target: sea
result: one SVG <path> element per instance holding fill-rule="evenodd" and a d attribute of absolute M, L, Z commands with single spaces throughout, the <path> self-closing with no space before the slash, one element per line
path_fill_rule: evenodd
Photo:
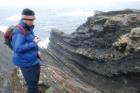
<path fill-rule="evenodd" d="M 72 8 L 74 7 L 61 8 L 57 7 L 57 8 L 50 7 L 48 8 L 47 6 L 41 7 L 1 7 L 0 5 L 0 31 L 5 32 L 5 31 L 9 26 L 13 25 L 17 25 L 19 22 L 21 18 L 21 13 L 24 8 L 29 8 L 35 11 L 36 17 L 36 19 L 34 23 L 35 27 L 34 29 L 34 33 L 41 38 L 41 42 L 40 42 L 39 46 L 43 48 L 47 48 L 47 45 L 49 42 L 50 33 L 53 28 L 57 29 L 66 33 L 71 33 L 75 31 L 77 27 L 86 22 L 87 18 L 91 16 L 94 16 L 94 10 L 105 11 L 121 10 L 126 9 L 140 9 L 140 7 L 138 3 L 137 2 L 133 4 L 118 5 L 109 7 L 110 6 L 104 7 L 103 6 L 101 7 L 97 6 L 97 7 L 91 5 L 86 7 L 80 7 Z"/>
<path fill-rule="evenodd" d="M 34 33 L 41 38 L 42 42 L 48 42 L 49 40 L 50 33 L 53 28 L 57 29 L 66 33 L 71 33 L 76 30 L 77 27 L 86 21 L 87 17 L 95 15 L 93 10 L 77 10 L 69 8 L 66 9 L 66 8 L 55 9 L 51 8 L 30 8 L 34 10 L 36 15 L 36 19 L 34 23 L 35 27 L 34 29 Z M 19 22 L 21 18 L 21 13 L 24 8 L 17 8 L 13 7 L 9 8 L 2 7 L 1 9 L 0 7 L 0 31 L 5 32 L 6 28 L 12 25 L 17 25 Z"/>

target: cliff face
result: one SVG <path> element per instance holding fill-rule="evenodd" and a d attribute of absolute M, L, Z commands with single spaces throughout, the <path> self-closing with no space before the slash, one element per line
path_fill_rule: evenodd
<path fill-rule="evenodd" d="M 78 27 L 76 31 L 70 34 L 64 33 L 55 29 L 52 30 L 50 38 L 50 42 L 47 49 L 42 51 L 43 53 L 42 58 L 44 62 L 42 68 L 41 80 L 43 81 L 45 85 L 49 86 L 49 93 L 139 93 L 140 91 L 140 51 L 139 53 L 140 47 L 140 11 L 136 10 L 124 10 L 122 11 L 101 12 L 92 17 L 88 18 L 87 22 Z"/>
<path fill-rule="evenodd" d="M 140 93 L 140 10 L 124 10 L 122 11 L 98 12 L 94 17 L 89 17 L 85 23 L 78 27 L 76 31 L 70 34 L 65 33 L 54 29 L 51 32 L 50 41 L 48 45 L 47 49 L 40 49 L 42 53 L 41 58 L 43 62 L 41 69 L 41 74 L 40 78 L 41 86 L 40 88 L 47 93 Z M 1 39 L 0 46 L 0 57 L 1 61 L 0 70 L 0 93 L 24 93 L 24 89 L 25 87 L 21 77 L 17 70 L 13 71 L 14 67 L 11 63 L 11 57 L 12 53 L 3 43 L 3 37 L 1 32 L 0 34 Z M 11 73 L 13 74 L 11 79 Z"/>
<path fill-rule="evenodd" d="M 4 33 L 0 32 L 0 93 L 25 93 L 25 86 L 23 86 L 23 79 L 21 78 L 21 74 L 19 72 L 20 70 L 16 68 L 17 67 L 13 65 L 12 60 L 12 52 L 7 45 L 4 44 L 4 36 L 3 38 Z"/>
<path fill-rule="evenodd" d="M 12 70 L 14 70 L 14 67 L 11 62 L 12 58 L 11 59 L 12 51 L 10 51 L 6 45 L 5 46 L 3 38 L 3 34 L 4 33 L 0 32 L 0 93 L 13 93 L 13 90 L 11 86 L 12 86 L 11 79 Z"/>

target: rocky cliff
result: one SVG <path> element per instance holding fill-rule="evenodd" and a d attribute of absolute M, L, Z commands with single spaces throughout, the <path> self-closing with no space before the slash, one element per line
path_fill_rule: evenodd
<path fill-rule="evenodd" d="M 102 12 L 98 11 L 95 16 L 89 17 L 85 23 L 78 27 L 76 31 L 70 34 L 65 33 L 56 29 L 51 30 L 50 40 L 47 49 L 40 49 L 42 53 L 41 58 L 43 62 L 41 69 L 40 83 L 42 82 L 44 93 L 140 93 L 140 10 L 121 10 L 123 11 L 118 11 Z M 12 58 L 8 57 L 11 55 L 5 46 L 0 42 L 0 45 L 2 48 L 0 52 L 2 56 L 1 57 L 3 61 L 0 61 L 2 66 L 0 71 L 7 73 L 5 69 L 6 67 L 9 73 L 11 66 L 4 65 L 5 63 L 9 63 L 10 60 L 6 60 Z M 14 89 L 22 89 L 20 86 L 24 84 L 17 85 L 19 84 L 15 83 L 13 84 L 15 85 Z M 12 81 L 17 81 L 14 74 L 13 76 Z M 10 92 L 0 92 L 1 93 L 12 93 Z M 18 92 L 21 93 L 22 91 Z"/>
<path fill-rule="evenodd" d="M 8 47 L 4 44 L 3 35 L 3 34 L 4 33 L 0 32 L 0 93 L 13 93 L 13 88 L 11 87 L 12 85 L 11 78 L 11 74 L 14 72 L 12 72 L 14 69 L 14 67 L 11 62 L 12 58 L 11 59 L 12 51 L 10 51 Z"/>
<path fill-rule="evenodd" d="M 50 87 L 49 89 L 49 93 L 140 93 L 140 35 L 140 10 L 122 10 L 124 11 L 119 11 L 101 12 L 97 13 L 94 17 L 89 17 L 85 23 L 78 27 L 76 31 L 70 34 L 64 33 L 55 29 L 52 30 L 50 37 L 50 42 L 48 46 L 47 50 L 43 50 L 43 56 L 44 64 L 42 67 L 42 73 L 41 80 Z"/>

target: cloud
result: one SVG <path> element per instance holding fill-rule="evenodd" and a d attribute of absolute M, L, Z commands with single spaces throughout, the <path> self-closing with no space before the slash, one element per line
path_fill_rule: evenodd
<path fill-rule="evenodd" d="M 140 1 L 138 0 L 0 0 L 0 6 L 21 6 L 32 5 L 30 6 L 35 5 L 49 5 L 47 6 L 62 5 L 64 6 L 69 5 L 83 5 L 94 4 L 105 3 L 103 4 L 107 3 L 111 3 L 110 2 L 112 3 L 115 2 L 113 3 L 118 2 L 129 2 L 134 1 L 132 2 L 136 1 Z"/>

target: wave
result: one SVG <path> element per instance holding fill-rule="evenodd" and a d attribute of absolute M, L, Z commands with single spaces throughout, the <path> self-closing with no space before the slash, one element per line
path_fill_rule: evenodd
<path fill-rule="evenodd" d="M 46 49 L 48 45 L 49 41 L 49 38 L 46 38 L 46 39 L 38 43 L 38 46 L 43 49 Z M 6 29 L 8 29 L 8 26 L 2 25 L 0 25 L 0 31 L 5 33 Z"/>
<path fill-rule="evenodd" d="M 6 20 L 11 21 L 16 21 L 16 22 L 20 20 L 21 19 L 21 15 L 20 14 L 16 14 L 11 16 L 7 18 L 6 19 Z"/>
<path fill-rule="evenodd" d="M 21 18 L 21 14 L 16 14 L 11 16 L 10 15 L 7 19 L 6 17 L 6 20 L 11 21 L 18 22 Z M 36 14 L 36 18 L 39 18 L 41 16 L 37 15 Z"/>
<path fill-rule="evenodd" d="M 6 30 L 7 28 L 8 30 L 8 26 L 4 25 L 0 25 L 0 30 L 1 32 L 5 32 Z"/>
<path fill-rule="evenodd" d="M 94 16 L 95 12 L 94 14 L 94 11 L 89 11 L 79 10 L 75 10 L 77 11 L 73 11 L 65 13 L 64 13 L 61 15 L 59 16 L 84 16 L 85 17 Z"/>
<path fill-rule="evenodd" d="M 38 43 L 38 46 L 43 49 L 47 49 L 48 44 L 49 42 L 49 38 L 46 38 L 46 39 Z"/>

